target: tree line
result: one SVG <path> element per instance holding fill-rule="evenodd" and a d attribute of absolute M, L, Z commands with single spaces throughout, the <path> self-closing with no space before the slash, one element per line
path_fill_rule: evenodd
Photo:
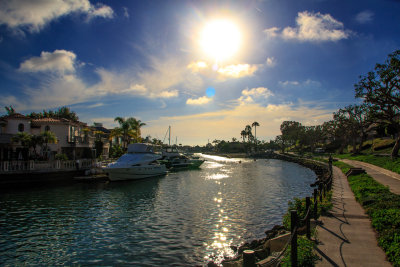
<path fill-rule="evenodd" d="M 290 147 L 294 148 L 301 152 L 306 148 L 314 151 L 316 145 L 320 144 L 332 149 L 337 149 L 339 153 L 343 153 L 345 147 L 352 146 L 353 153 L 359 153 L 362 148 L 362 145 L 369 135 L 377 134 L 382 135 L 391 136 L 395 141 L 391 151 L 392 158 L 398 157 L 400 145 L 400 49 L 388 55 L 389 56 L 383 64 L 376 64 L 374 70 L 369 72 L 365 75 L 359 77 L 359 82 L 354 85 L 355 91 L 355 98 L 362 100 L 361 104 L 349 105 L 334 112 L 332 120 L 325 122 L 321 125 L 311 126 L 303 126 L 300 122 L 292 121 L 283 121 L 280 127 L 281 135 L 277 136 L 273 142 L 279 146 L 283 152 Z"/>

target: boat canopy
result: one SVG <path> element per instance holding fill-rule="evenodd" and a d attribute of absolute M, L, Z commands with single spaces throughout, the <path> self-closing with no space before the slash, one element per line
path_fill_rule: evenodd
<path fill-rule="evenodd" d="M 129 144 L 128 147 L 127 152 L 130 153 L 153 153 L 153 146 L 151 144 L 139 143 L 135 143 L 133 144 Z"/>

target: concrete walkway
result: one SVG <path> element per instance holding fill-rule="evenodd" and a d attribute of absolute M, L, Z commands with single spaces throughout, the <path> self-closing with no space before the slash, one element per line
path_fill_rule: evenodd
<path fill-rule="evenodd" d="M 371 222 L 361 206 L 356 200 L 350 188 L 346 177 L 339 168 L 333 167 L 334 176 L 332 201 L 333 205 L 330 215 L 321 217 L 322 225 L 317 226 L 317 238 L 319 242 L 316 251 L 322 260 L 317 263 L 317 266 L 390 266 L 392 265 L 386 260 L 386 256 L 382 249 L 378 247 L 376 234 L 372 228 Z"/>
<path fill-rule="evenodd" d="M 367 163 L 353 160 L 343 159 L 339 159 L 339 160 L 352 166 L 355 167 L 363 168 L 366 172 L 378 182 L 384 185 L 389 187 L 389 189 L 392 193 L 399 194 L 400 194 L 400 174 L 395 173 L 377 166 Z"/>

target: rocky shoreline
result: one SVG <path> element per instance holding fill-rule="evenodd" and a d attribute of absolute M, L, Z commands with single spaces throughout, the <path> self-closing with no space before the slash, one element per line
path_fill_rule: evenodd
<path fill-rule="evenodd" d="M 219 265 L 211 261 L 206 265 L 209 267 L 215 267 L 219 266 L 228 267 L 239 267 L 243 266 L 243 252 L 246 250 L 254 251 L 256 262 L 264 264 L 275 259 L 278 254 L 283 250 L 286 243 L 290 238 L 290 232 L 281 225 L 275 225 L 272 229 L 265 231 L 266 237 L 261 239 L 251 241 L 250 243 L 247 242 L 240 246 L 233 246 L 230 248 L 238 254 L 235 258 L 222 260 L 221 265 Z M 315 185 L 318 181 L 326 179 L 329 175 L 329 168 L 327 164 L 296 156 L 287 154 L 281 154 L 270 153 L 266 154 L 259 154 L 252 156 L 256 158 L 277 159 L 297 163 L 314 171 L 318 177 Z M 300 228 L 298 232 L 302 232 Z"/>

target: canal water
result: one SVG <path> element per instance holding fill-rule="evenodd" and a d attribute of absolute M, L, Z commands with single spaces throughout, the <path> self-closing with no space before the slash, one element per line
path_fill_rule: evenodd
<path fill-rule="evenodd" d="M 287 202 L 295 197 L 303 197 L 311 194 L 312 189 L 309 185 L 315 181 L 316 177 L 312 171 L 296 164 L 272 159 L 267 160 L 231 159 L 220 157 L 203 155 L 208 159 L 199 170 L 181 171 L 164 176 L 137 181 L 89 184 L 79 183 L 73 185 L 7 192 L 0 195 L 0 263 L 6 266 L 25 265 L 38 265 L 155 266 L 189 266 L 204 265 L 210 260 L 220 261 L 225 256 L 234 256 L 230 246 L 265 237 L 264 231 L 276 224 L 281 224 L 283 215 L 287 209 Z"/>

